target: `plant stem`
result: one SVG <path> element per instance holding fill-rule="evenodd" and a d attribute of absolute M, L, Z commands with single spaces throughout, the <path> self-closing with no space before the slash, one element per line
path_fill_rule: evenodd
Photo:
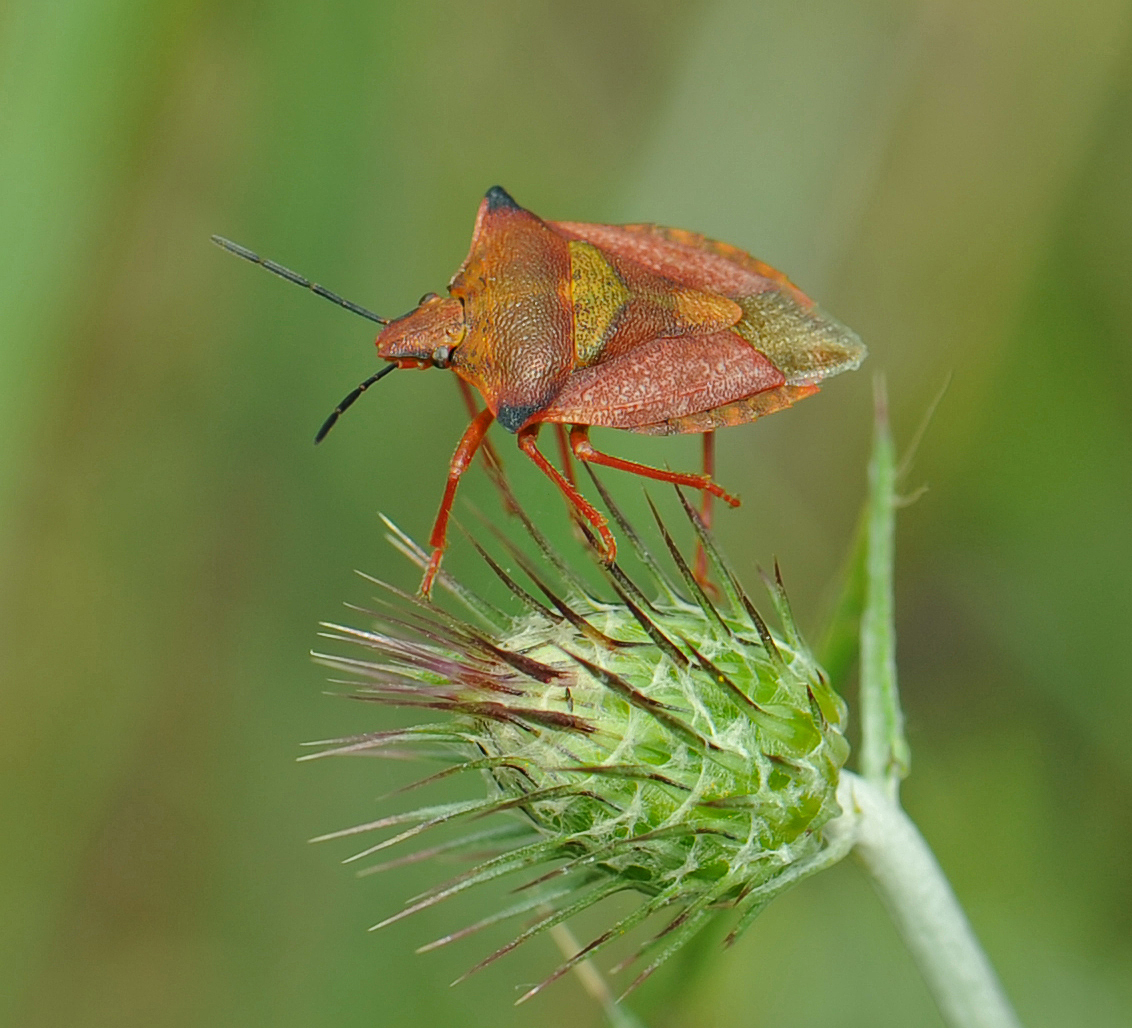
<path fill-rule="evenodd" d="M 1020 1024 L 991 966 L 936 859 L 917 828 L 894 800 L 885 795 L 884 788 L 843 770 L 837 796 L 844 813 L 824 829 L 831 842 L 843 833 L 852 833 L 855 843 L 852 851 L 871 878 L 919 968 L 949 1028 L 1020 1028 Z"/>
<path fill-rule="evenodd" d="M 860 706 L 863 736 L 858 761 L 862 775 L 896 801 L 900 782 L 908 773 L 910 757 L 903 730 L 903 718 L 898 697 L 895 652 L 894 599 L 893 595 L 896 473 L 895 450 L 888 423 L 886 390 L 883 377 L 874 378 L 874 439 L 868 474 L 869 483 L 866 509 L 865 602 L 860 625 Z"/>

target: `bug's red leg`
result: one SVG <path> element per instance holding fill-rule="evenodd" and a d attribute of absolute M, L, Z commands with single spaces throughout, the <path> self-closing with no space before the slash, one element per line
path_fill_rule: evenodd
<path fill-rule="evenodd" d="M 610 467 L 658 480 L 703 490 L 721 499 L 733 507 L 740 506 L 740 501 L 726 492 L 707 475 L 699 474 L 679 473 L 654 468 L 612 456 L 595 449 L 588 439 L 589 426 L 576 424 L 571 427 L 570 440 L 574 455 L 580 460 Z"/>
<path fill-rule="evenodd" d="M 561 468 L 565 478 L 573 488 L 577 490 L 577 481 L 575 475 L 573 459 L 569 444 L 565 424 L 555 421 L 554 426 Z M 578 510 L 572 502 L 568 502 L 568 509 L 575 520 L 580 517 Z"/>
<path fill-rule="evenodd" d="M 703 473 L 706 478 L 714 479 L 715 469 L 715 440 L 713 431 L 709 431 L 702 434 L 703 446 Z M 701 513 L 701 518 L 706 528 L 710 529 L 712 524 L 712 494 L 705 490 L 702 494 Z"/>
<path fill-rule="evenodd" d="M 575 489 L 577 484 L 574 472 L 572 458 L 565 427 L 562 423 L 555 423 L 556 437 L 564 476 Z"/>
<path fill-rule="evenodd" d="M 481 445 L 481 452 L 487 474 L 500 494 L 502 505 L 507 514 L 516 514 L 517 510 L 500 456 L 491 441 L 485 437 Z M 464 379 L 456 376 L 470 418 L 474 419 L 480 413 L 473 389 Z"/>
<path fill-rule="evenodd" d="M 461 393 L 470 418 L 475 419 L 479 413 L 479 408 L 472 387 L 462 378 L 456 376 Z M 502 470 L 502 465 L 498 454 L 490 440 L 484 439 L 481 447 L 483 459 L 490 472 L 494 474 L 495 469 Z"/>
<path fill-rule="evenodd" d="M 700 586 L 710 587 L 707 556 L 701 541 L 697 537 L 694 562 L 694 575 Z M 710 479 L 714 478 L 715 460 L 714 431 L 703 432 L 703 475 Z M 705 490 L 702 494 L 700 516 L 705 528 L 710 530 L 712 523 L 712 494 Z"/>
<path fill-rule="evenodd" d="M 451 459 L 447 483 L 429 540 L 433 550 L 423 576 L 419 592 L 424 599 L 430 596 L 433 581 L 439 569 L 447 541 L 447 527 L 451 509 L 460 478 L 470 465 L 476 452 L 484 441 L 484 436 L 495 416 L 486 408 L 474 417 L 461 439 Z"/>
<path fill-rule="evenodd" d="M 592 525 L 599 535 L 606 551 L 602 558 L 608 563 L 612 563 L 616 555 L 616 543 L 604 517 L 585 499 L 572 483 L 557 470 L 546 458 L 537 447 L 537 435 L 540 425 L 536 423 L 518 431 L 518 445 L 532 460 L 558 487 L 566 499 L 584 519 Z"/>

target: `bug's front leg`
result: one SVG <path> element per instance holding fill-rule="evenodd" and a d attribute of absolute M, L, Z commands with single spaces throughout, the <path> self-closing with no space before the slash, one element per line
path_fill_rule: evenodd
<path fill-rule="evenodd" d="M 484 437 L 480 450 L 489 477 L 500 493 L 505 510 L 510 514 L 515 513 L 514 504 L 500 457 L 490 440 Z M 474 420 L 480 412 L 472 387 L 462 378 L 456 376 L 463 400 L 470 418 Z"/>
<path fill-rule="evenodd" d="M 555 483 L 566 499 L 596 530 L 605 549 L 602 559 L 608 564 L 612 564 L 616 556 L 616 543 L 605 519 L 581 494 L 573 484 L 549 462 L 537 447 L 537 436 L 540 424 L 536 423 L 519 430 L 517 444 L 547 476 Z"/>
<path fill-rule="evenodd" d="M 449 474 L 444 493 L 429 540 L 433 550 L 423 576 L 419 592 L 425 600 L 430 597 L 433 582 L 439 570 L 447 542 L 447 527 L 451 509 L 460 478 L 470 465 L 494 417 L 490 409 L 486 408 L 474 417 L 462 437 L 450 462 Z"/>

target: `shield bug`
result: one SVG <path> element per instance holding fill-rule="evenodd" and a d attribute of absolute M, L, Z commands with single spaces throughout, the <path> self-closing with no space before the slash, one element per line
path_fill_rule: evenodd
<path fill-rule="evenodd" d="M 494 420 L 516 436 L 519 447 L 555 484 L 579 515 L 592 525 L 611 563 L 617 546 L 603 516 L 581 495 L 568 471 L 560 472 L 537 447 L 541 425 L 554 423 L 577 459 L 704 491 L 706 507 L 710 495 L 739 506 L 711 477 L 711 435 L 717 428 L 749 422 L 816 392 L 820 379 L 859 366 L 866 350 L 854 333 L 822 311 L 783 274 L 737 248 L 691 232 L 649 224 L 614 225 L 545 221 L 518 205 L 504 189 L 493 186 L 479 205 L 469 254 L 448 285 L 448 295 L 428 294 L 406 315 L 389 321 L 237 245 L 214 236 L 217 244 L 383 326 L 376 340 L 378 356 L 389 363 L 347 395 L 319 430 L 316 443 L 369 386 L 396 368 L 447 368 L 458 375 L 474 415 L 451 460 L 446 486 L 430 537 L 432 552 L 420 588 L 427 598 L 446 547 L 448 519 L 458 484 Z M 705 470 L 703 474 L 670 472 L 621 459 L 597 450 L 588 438 L 592 425 L 652 434 L 704 433 Z M 469 387 L 481 395 L 486 407 L 478 413 Z"/>

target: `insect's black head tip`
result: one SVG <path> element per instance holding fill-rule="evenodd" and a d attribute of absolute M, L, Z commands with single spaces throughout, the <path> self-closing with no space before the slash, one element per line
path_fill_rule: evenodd
<path fill-rule="evenodd" d="M 520 209 L 515 200 L 500 186 L 497 185 L 490 188 L 485 195 L 489 212 L 504 209 Z"/>

